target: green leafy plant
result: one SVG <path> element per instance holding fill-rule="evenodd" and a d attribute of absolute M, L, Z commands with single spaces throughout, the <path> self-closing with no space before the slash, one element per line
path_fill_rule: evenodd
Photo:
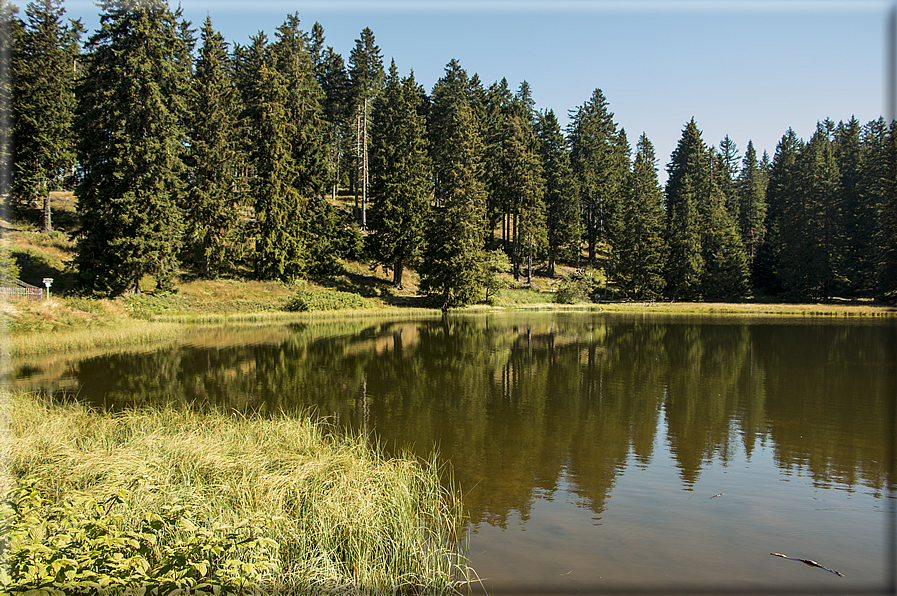
<path fill-rule="evenodd" d="M 286 310 L 293 312 L 357 309 L 370 308 L 370 303 L 363 297 L 354 293 L 326 289 L 315 291 L 311 291 L 302 286 L 294 295 L 286 306 Z"/>
<path fill-rule="evenodd" d="M 40 478 L 27 477 L 5 491 L 0 502 L 0 533 L 4 538 L 0 553 L 0 589 L 4 594 L 51 595 L 105 594 L 164 595 L 180 593 L 199 594 L 260 594 L 265 581 L 278 569 L 276 556 L 277 546 L 273 540 L 259 537 L 251 522 L 230 526 L 217 524 L 212 527 L 200 527 L 191 521 L 191 508 L 176 504 L 167 505 L 159 512 L 147 512 L 136 525 L 127 523 L 122 506 L 128 498 L 127 490 L 112 491 L 102 503 L 84 496 L 70 496 L 55 502 L 42 492 Z"/>
<path fill-rule="evenodd" d="M 577 273 L 563 277 L 555 296 L 555 302 L 561 304 L 574 304 L 580 302 L 589 302 L 596 286 L 596 281 L 589 271 L 585 273 Z"/>

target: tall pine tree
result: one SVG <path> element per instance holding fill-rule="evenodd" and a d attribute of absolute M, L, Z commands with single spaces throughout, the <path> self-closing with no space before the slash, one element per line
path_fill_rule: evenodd
<path fill-rule="evenodd" d="M 873 230 L 872 239 L 868 260 L 874 274 L 873 295 L 880 299 L 885 297 L 884 289 L 888 284 L 888 278 L 884 266 L 889 235 L 897 233 L 897 228 L 891 227 L 897 225 L 897 203 L 889 203 L 894 189 L 893 171 L 889 169 L 892 165 L 890 153 L 893 141 L 888 124 L 882 116 L 876 120 L 869 122 L 863 127 L 861 145 L 863 167 L 858 191 L 865 209 L 861 213 L 863 219 L 871 214 L 872 222 L 865 224 Z M 892 290 L 897 288 L 897 276 L 890 280 Z"/>
<path fill-rule="evenodd" d="M 421 253 L 429 209 L 430 191 L 425 118 L 421 115 L 422 91 L 412 74 L 400 81 L 394 60 L 390 67 L 384 90 L 374 103 L 372 128 L 374 132 L 371 149 L 371 187 L 373 198 L 370 213 L 368 243 L 375 260 L 392 268 L 394 286 L 401 289 L 405 265 L 415 264 Z"/>
<path fill-rule="evenodd" d="M 750 269 L 754 271 L 754 263 L 760 246 L 765 238 L 766 226 L 766 196 L 768 177 L 757 157 L 753 142 L 749 141 L 736 184 L 738 205 L 738 226 Z"/>
<path fill-rule="evenodd" d="M 483 148 L 476 117 L 471 106 L 469 80 L 466 72 L 455 59 L 446 66 L 444 76 L 434 85 L 429 130 L 433 176 L 435 183 L 433 216 L 427 232 L 427 246 L 421 268 L 421 289 L 426 293 L 437 297 L 442 307 L 468 304 L 476 301 L 482 289 L 484 274 L 484 245 L 486 221 L 486 195 L 482 177 Z"/>
<path fill-rule="evenodd" d="M 507 130 L 504 140 L 504 151 L 507 157 L 509 189 L 513 223 L 511 257 L 515 279 L 519 279 L 521 263 L 526 260 L 528 283 L 532 283 L 533 259 L 544 247 L 547 242 L 544 200 L 545 187 L 541 164 L 533 148 L 534 139 L 521 117 L 514 115 L 507 120 L 506 125 Z"/>
<path fill-rule="evenodd" d="M 711 183 L 709 195 L 700 205 L 702 238 L 701 245 L 705 269 L 701 282 L 701 294 L 704 299 L 732 301 L 742 299 L 748 293 L 748 266 L 746 256 L 738 229 L 736 218 L 732 216 L 726 205 L 735 205 L 734 197 L 726 195 L 734 190 L 730 166 L 722 153 L 717 153 L 711 149 L 709 159 L 711 166 Z"/>
<path fill-rule="evenodd" d="M 667 294 L 675 299 L 693 300 L 700 297 L 700 283 L 704 276 L 705 270 L 702 245 L 701 214 L 702 203 L 709 197 L 710 167 L 707 150 L 693 117 L 686 126 L 667 167 L 668 177 L 665 190 L 666 230 L 666 243 L 669 250 L 666 271 Z"/>
<path fill-rule="evenodd" d="M 78 189 L 78 211 L 82 225 L 76 262 L 84 290 L 105 295 L 119 295 L 129 290 L 140 291 L 140 279 L 149 273 L 164 287 L 174 275 L 181 238 L 181 214 L 177 203 L 183 188 L 187 106 L 189 83 L 189 50 L 178 27 L 178 19 L 161 0 L 104 2 L 100 30 L 87 43 L 86 71 L 78 93 L 79 102 L 76 128 L 79 140 L 78 154 L 83 173 Z"/>
<path fill-rule="evenodd" d="M 566 142 L 557 119 L 553 111 L 549 110 L 539 115 L 535 127 L 546 186 L 545 194 L 548 255 L 548 276 L 555 277 L 555 265 L 558 259 L 573 261 L 579 250 L 580 236 L 580 215 L 579 194 L 576 189 Z"/>
<path fill-rule="evenodd" d="M 879 217 L 881 233 L 879 242 L 878 275 L 879 282 L 877 296 L 882 300 L 892 303 L 897 302 L 897 121 L 892 121 L 888 129 L 883 186 L 884 193 Z"/>
<path fill-rule="evenodd" d="M 666 247 L 663 236 L 664 228 L 663 195 L 658 181 L 656 159 L 653 145 L 643 132 L 638 141 L 631 174 L 628 179 L 628 190 L 620 204 L 620 231 L 615 249 L 615 278 L 623 290 L 633 298 L 657 299 L 661 296 L 665 285 L 664 272 L 666 261 Z"/>
<path fill-rule="evenodd" d="M 250 189 L 255 211 L 256 275 L 261 279 L 277 279 L 289 282 L 305 275 L 308 267 L 305 216 L 307 201 L 297 189 L 298 167 L 294 159 L 290 141 L 296 132 L 288 111 L 289 97 L 289 80 L 272 65 L 263 64 L 258 73 L 258 79 L 253 95 L 254 102 L 250 108 L 253 114 L 253 123 L 257 136 L 251 155 L 255 171 Z"/>
<path fill-rule="evenodd" d="M 13 89 L 14 85 L 13 51 L 18 45 L 21 34 L 21 22 L 15 16 L 19 9 L 5 0 L 0 0 L 0 211 L 7 207 L 7 199 L 10 191 L 13 163 L 12 107 L 14 95 Z"/>
<path fill-rule="evenodd" d="M 350 55 L 348 67 L 349 81 L 349 103 L 353 121 L 355 143 L 353 149 L 356 165 L 354 178 L 356 217 L 362 227 L 366 227 L 366 210 L 368 175 L 369 124 L 371 103 L 382 87 L 384 76 L 382 57 L 372 30 L 366 27 L 362 31 Z"/>
<path fill-rule="evenodd" d="M 75 102 L 74 90 L 81 34 L 84 30 L 79 20 L 63 24 L 64 9 L 60 0 L 42 0 L 28 4 L 26 11 L 27 21 L 14 53 L 15 82 L 14 123 L 16 140 L 14 162 L 15 166 L 13 190 L 15 204 L 21 207 L 43 199 L 43 231 L 48 234 L 52 229 L 49 191 L 62 187 L 64 179 L 72 174 L 75 163 L 75 139 L 73 129 Z"/>
<path fill-rule="evenodd" d="M 793 174 L 798 177 L 788 185 L 794 189 L 783 201 L 780 225 L 781 251 L 779 262 L 779 275 L 784 289 L 790 297 L 805 300 L 823 300 L 832 296 L 841 281 L 840 223 L 839 173 L 828 128 L 821 122 L 812 138 L 801 150 Z"/>
<path fill-rule="evenodd" d="M 780 140 L 769 168 L 769 175 L 767 189 L 767 201 L 766 232 L 757 252 L 754 262 L 753 275 L 756 287 L 765 295 L 778 295 L 783 292 L 780 265 L 783 240 L 782 221 L 786 203 L 800 191 L 798 184 L 798 156 L 803 146 L 802 140 L 798 138 L 793 129 L 789 128 Z"/>
<path fill-rule="evenodd" d="M 239 98 L 232 78 L 232 69 L 223 37 L 212 28 L 211 20 L 207 16 L 201 32 L 202 44 L 196 64 L 191 100 L 189 170 L 188 182 L 189 187 L 184 206 L 186 225 L 186 243 L 190 259 L 204 278 L 214 278 L 231 271 L 234 265 L 235 247 L 239 240 L 239 217 L 243 199 L 237 176 L 244 159 L 240 151 L 239 130 Z"/>
<path fill-rule="evenodd" d="M 840 245 L 837 249 L 842 255 L 842 271 L 846 285 L 845 290 L 848 294 L 870 297 L 874 295 L 875 283 L 874 252 L 876 227 L 877 198 L 863 192 L 863 173 L 866 167 L 861 142 L 861 125 L 854 116 L 847 122 L 839 122 L 835 129 L 833 137 L 833 150 L 839 173 L 839 200 L 841 204 L 840 223 Z"/>
<path fill-rule="evenodd" d="M 620 159 L 620 145 L 616 126 L 606 98 L 600 89 L 595 89 L 590 99 L 571 113 L 571 121 L 568 127 L 568 135 L 571 148 L 571 162 L 580 194 L 580 203 L 583 214 L 583 225 L 588 245 L 589 264 L 595 267 L 598 242 L 609 240 L 614 212 L 629 166 L 628 161 Z"/>

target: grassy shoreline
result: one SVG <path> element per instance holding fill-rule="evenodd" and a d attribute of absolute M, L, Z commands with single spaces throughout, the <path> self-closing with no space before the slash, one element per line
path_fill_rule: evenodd
<path fill-rule="evenodd" d="M 394 306 L 372 299 L 370 308 L 303 312 L 289 312 L 282 310 L 213 312 L 197 310 L 143 309 L 137 316 L 126 298 L 114 301 L 77 298 L 54 298 L 45 302 L 0 301 L 6 329 L 0 349 L 4 356 L 36 355 L 103 347 L 133 346 L 149 346 L 177 340 L 195 325 L 260 325 L 345 319 L 384 318 L 393 319 L 443 316 L 438 309 L 415 306 Z M 585 311 L 599 313 L 639 313 L 657 315 L 776 317 L 897 317 L 897 307 L 868 304 L 838 303 L 805 304 L 767 303 L 608 302 L 565 305 L 541 301 L 546 293 L 533 290 L 506 290 L 501 293 L 496 304 L 450 309 L 449 314 L 454 315 L 523 311 Z"/>
<path fill-rule="evenodd" d="M 148 515 L 161 519 L 176 507 L 187 520 L 173 525 L 168 539 L 184 544 L 198 537 L 214 541 L 223 528 L 238 528 L 275 546 L 260 567 L 259 552 L 238 552 L 235 558 L 268 572 L 256 574 L 260 589 L 270 593 L 341 592 L 382 594 L 408 591 L 450 595 L 472 579 L 464 541 L 462 500 L 435 456 L 424 462 L 409 455 L 388 460 L 365 436 L 342 436 L 333 429 L 307 418 L 240 416 L 227 413 L 144 409 L 107 415 L 76 404 L 50 404 L 26 393 L 2 394 L 4 431 L 0 442 L 4 455 L 4 489 L 33 475 L 43 478 L 39 486 L 48 512 L 73 498 L 75 514 L 87 515 L 90 504 L 105 503 L 110 495 L 121 495 L 118 504 L 99 521 L 116 525 L 118 533 L 137 532 Z M 23 535 L 44 546 L 20 545 L 39 559 L 43 548 L 71 550 L 72 544 L 57 544 L 45 528 L 25 528 Z"/>

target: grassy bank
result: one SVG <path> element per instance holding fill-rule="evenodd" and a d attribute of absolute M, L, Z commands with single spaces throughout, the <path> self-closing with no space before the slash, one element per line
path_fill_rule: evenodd
<path fill-rule="evenodd" d="M 343 437 L 309 420 L 278 417 L 268 419 L 165 409 L 143 410 L 112 415 L 91 411 L 79 405 L 49 405 L 27 394 L 3 394 L 6 432 L 2 436 L 7 489 L 33 475 L 43 479 L 38 486 L 48 513 L 72 497 L 83 518 L 97 502 L 108 508 L 102 524 L 115 524 L 119 533 L 139 532 L 146 519 L 167 520 L 174 510 L 181 512 L 166 540 L 188 544 L 198 536 L 214 542 L 223 531 L 237 528 L 257 542 L 230 556 L 243 562 L 262 590 L 281 593 L 346 592 L 371 594 L 414 593 L 448 594 L 464 586 L 470 578 L 461 537 L 463 520 L 459 495 L 439 482 L 444 471 L 433 460 L 422 462 L 409 457 L 388 460 L 362 437 Z M 35 558 L 52 559 L 49 552 L 73 547 L 48 534 L 45 523 L 24 534 L 33 544 L 17 543 Z M 201 561 L 192 561 L 187 576 L 201 572 Z M 93 561 L 94 568 L 105 568 L 102 561 Z M 150 571 L 155 562 L 146 554 Z M 109 506 L 110 495 L 120 496 Z"/>

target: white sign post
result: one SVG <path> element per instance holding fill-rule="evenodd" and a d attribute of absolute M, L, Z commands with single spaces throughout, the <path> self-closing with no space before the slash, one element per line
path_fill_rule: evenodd
<path fill-rule="evenodd" d="M 53 278 L 43 278 L 43 282 L 46 287 L 47 291 L 47 298 L 49 301 L 50 295 L 50 288 L 52 284 L 53 280 Z"/>

